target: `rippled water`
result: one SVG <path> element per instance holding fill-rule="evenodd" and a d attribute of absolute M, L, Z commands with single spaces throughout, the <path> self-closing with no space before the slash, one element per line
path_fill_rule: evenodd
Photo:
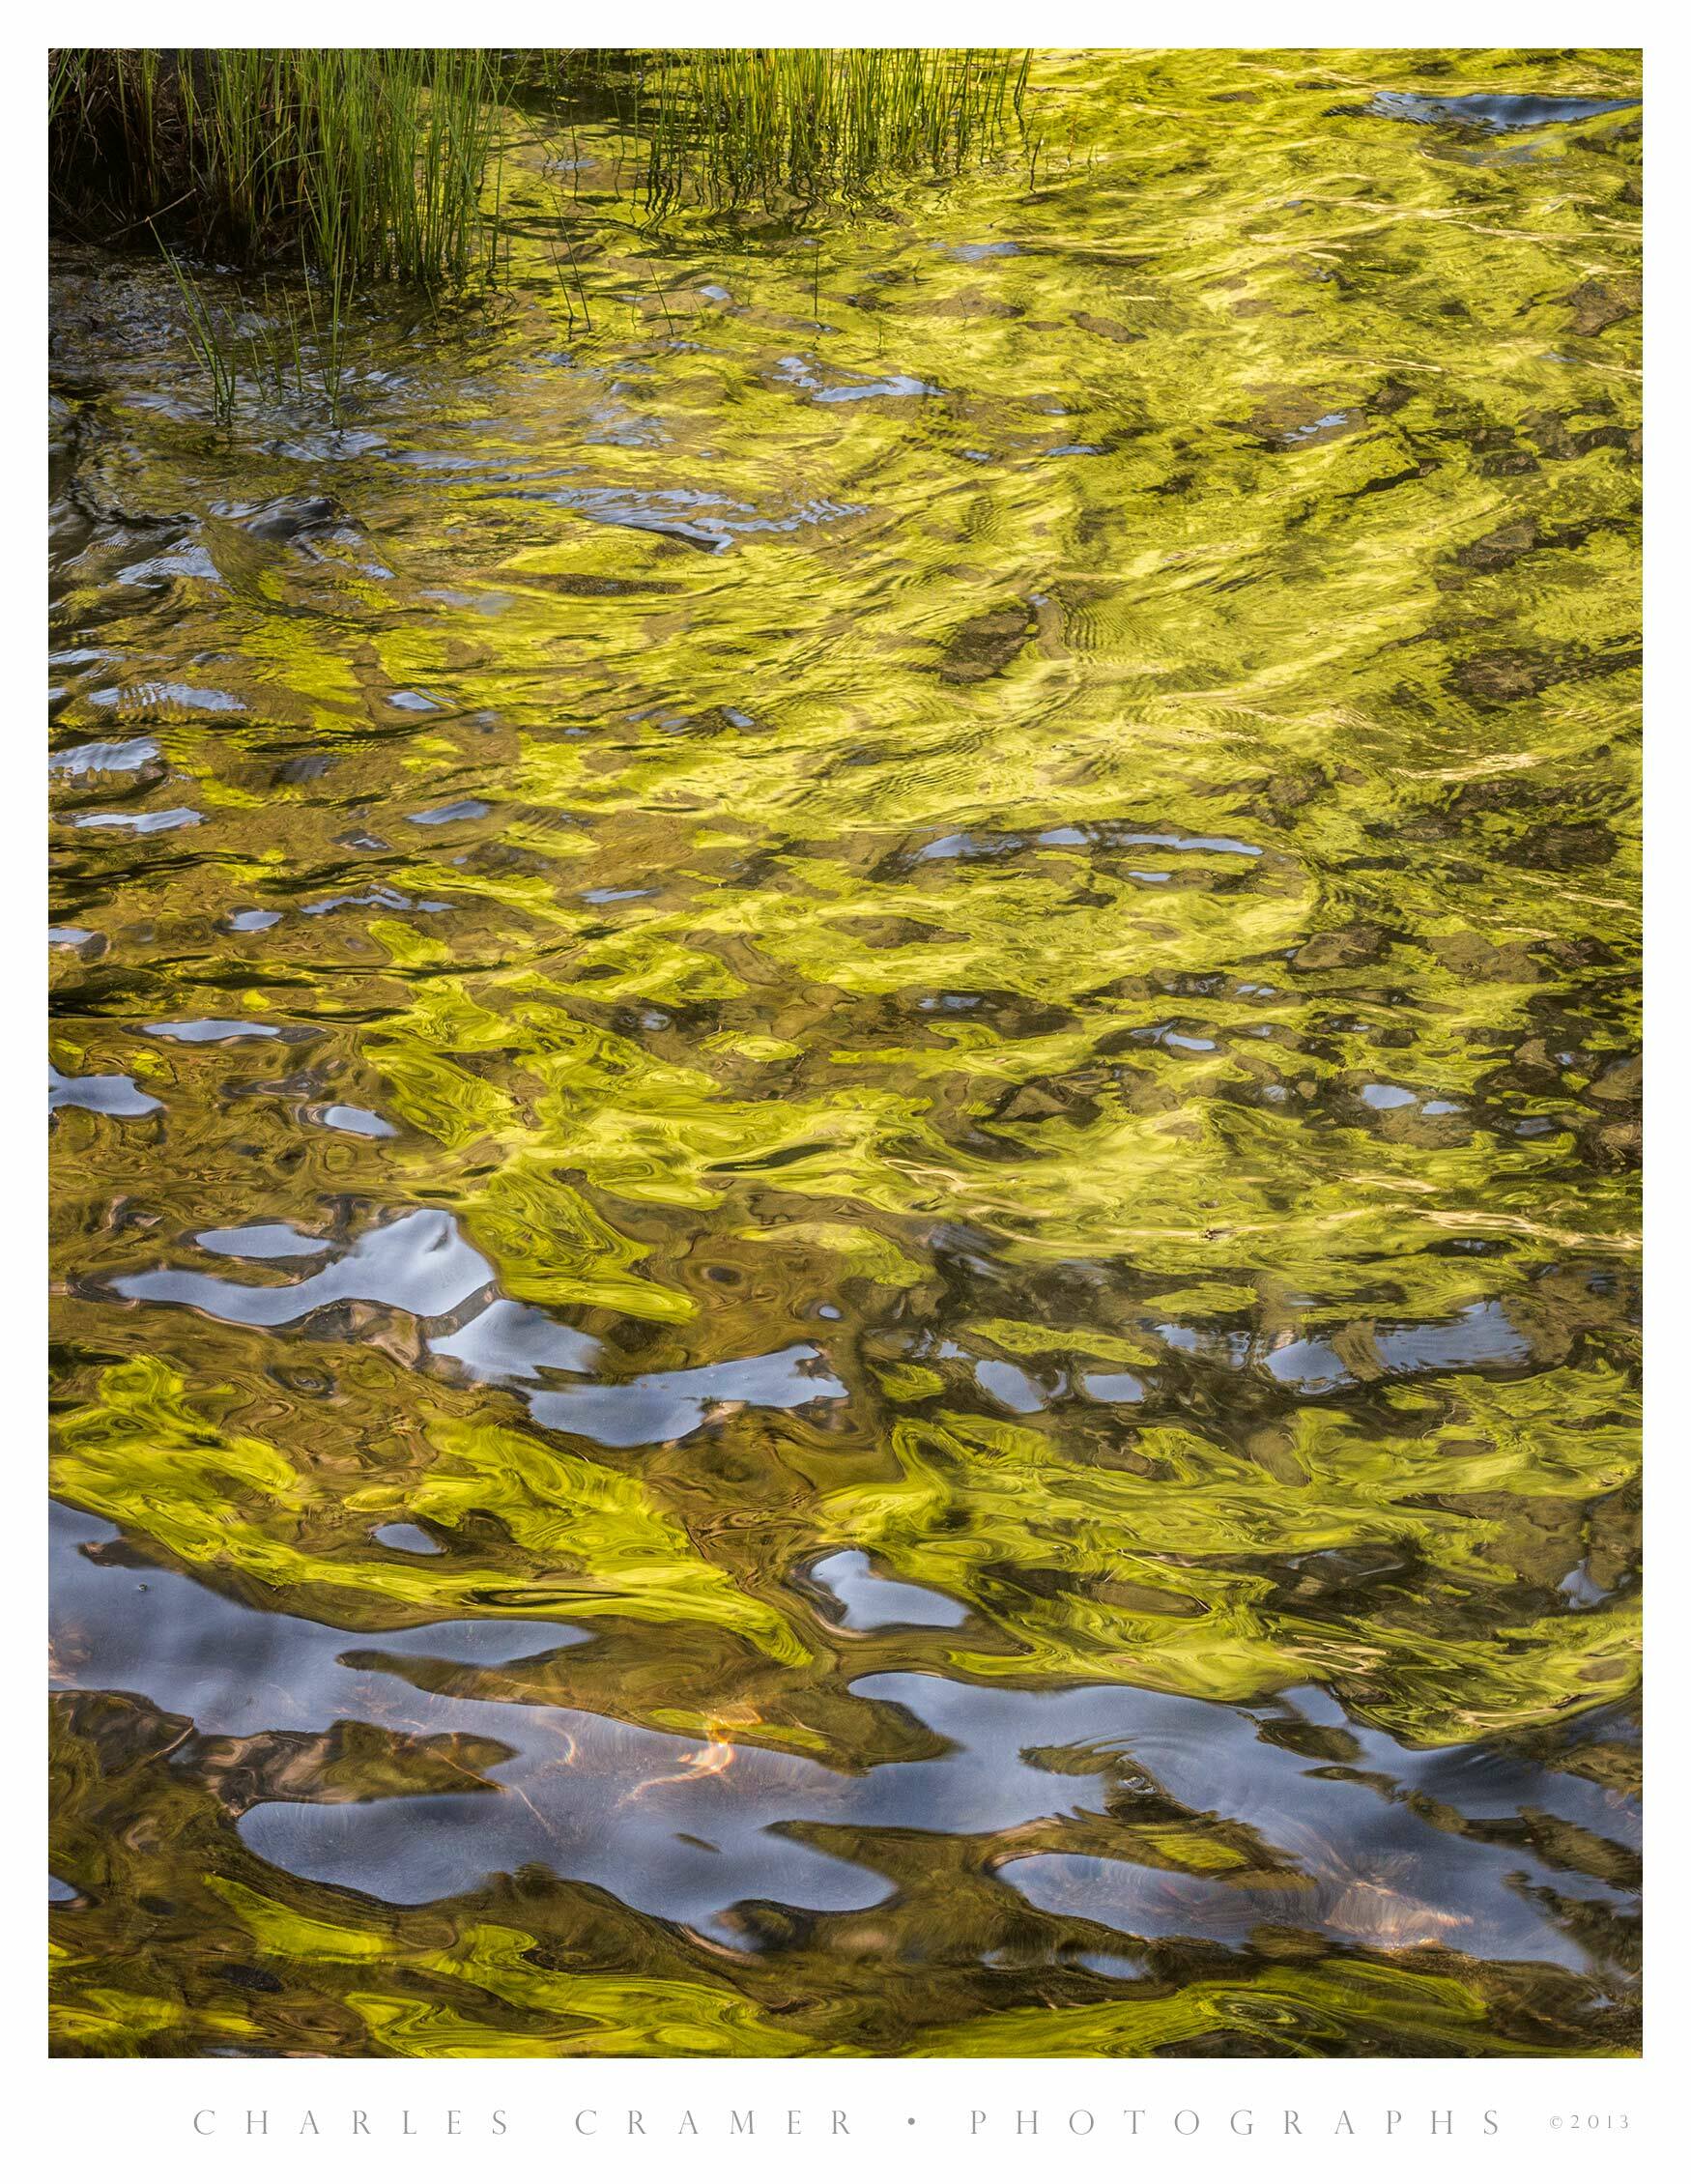
<path fill-rule="evenodd" d="M 342 417 L 247 389 L 232 434 L 215 430 L 168 274 L 87 251 L 56 263 L 54 372 L 55 1853 L 59 2047 L 90 2054 L 1607 2054 L 1635 2043 L 1638 105 L 1633 55 L 1044 55 L 1030 106 L 1041 149 L 812 226 L 680 216 L 644 242 L 607 132 L 578 130 L 567 167 L 522 154 L 511 292 L 488 312 L 368 318 Z M 548 255 L 559 191 L 588 271 L 589 332 Z"/>

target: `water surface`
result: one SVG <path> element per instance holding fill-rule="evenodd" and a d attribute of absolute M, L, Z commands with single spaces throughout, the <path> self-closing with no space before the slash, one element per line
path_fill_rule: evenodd
<path fill-rule="evenodd" d="M 85 248 L 55 261 L 53 363 L 54 1917 L 59 2047 L 82 2054 L 1609 2054 L 1636 2042 L 1638 72 L 1625 53 L 1042 55 L 1024 148 L 850 216 L 643 218 L 606 129 L 518 158 L 510 288 L 486 308 L 362 313 L 342 413 L 248 386 L 232 432 L 215 427 L 167 273 Z M 587 270 L 591 330 L 551 259 L 560 202 Z"/>

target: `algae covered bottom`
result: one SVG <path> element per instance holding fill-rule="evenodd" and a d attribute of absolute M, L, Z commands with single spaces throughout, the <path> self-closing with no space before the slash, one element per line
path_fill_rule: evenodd
<path fill-rule="evenodd" d="M 68 247 L 53 271 L 54 2039 L 81 2055 L 1598 2055 L 1636 2046 L 1639 79 L 1629 53 L 1038 54 L 1018 139 L 945 185 L 907 180 L 847 212 L 645 210 L 616 126 L 528 115 L 501 178 L 510 263 L 485 305 L 367 301 L 320 387 L 253 366 L 221 423 L 167 268 Z M 264 357 L 269 293 L 204 276 L 238 341 Z"/>

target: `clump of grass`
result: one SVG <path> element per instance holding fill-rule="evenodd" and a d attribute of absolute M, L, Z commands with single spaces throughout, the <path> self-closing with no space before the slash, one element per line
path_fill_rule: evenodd
<path fill-rule="evenodd" d="M 655 210 L 690 200 L 730 207 L 757 200 L 771 208 L 863 196 L 894 174 L 952 175 L 997 143 L 1019 113 L 1030 55 L 998 49 L 913 48 L 578 49 L 553 56 L 545 72 L 554 85 L 610 111 L 624 132 L 645 142 L 643 194 Z"/>
<path fill-rule="evenodd" d="M 246 269 L 300 258 L 337 284 L 387 277 L 432 286 L 493 279 L 501 255 L 500 195 L 512 85 L 535 81 L 615 123 L 635 162 L 634 181 L 653 212 L 684 202 L 782 207 L 866 195 L 892 174 L 951 174 L 996 144 L 1020 112 L 1029 55 L 993 48 L 552 49 L 516 55 L 478 48 L 228 48 L 199 49 L 61 48 L 49 58 L 49 171 L 56 215 L 104 241 L 156 228 L 179 247 Z"/>
<path fill-rule="evenodd" d="M 155 225 L 202 253 L 244 266 L 300 258 L 341 285 L 356 278 L 387 277 L 426 284 L 465 281 L 492 270 L 498 247 L 497 211 L 484 207 L 485 178 L 502 146 L 501 56 L 481 49 L 230 48 L 187 52 L 145 48 L 59 50 L 49 58 L 49 170 L 59 214 L 107 237 Z"/>
<path fill-rule="evenodd" d="M 266 394 L 285 410 L 325 419 L 334 430 L 343 422 L 349 381 L 347 294 L 330 279 L 311 275 L 273 287 L 267 276 L 255 308 L 238 283 L 197 274 L 167 245 L 161 251 L 183 305 L 183 330 L 189 351 L 207 379 L 211 416 L 219 429 L 231 430 L 244 396 L 257 410 Z"/>
<path fill-rule="evenodd" d="M 207 373 L 211 383 L 213 415 L 218 425 L 226 429 L 232 424 L 236 400 L 237 373 L 233 340 L 227 324 L 215 309 L 202 289 L 173 251 L 163 252 L 185 307 L 186 338 L 195 358 Z"/>

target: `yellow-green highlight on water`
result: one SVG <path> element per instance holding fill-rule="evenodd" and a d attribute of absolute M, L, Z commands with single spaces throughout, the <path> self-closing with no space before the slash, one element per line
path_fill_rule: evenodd
<path fill-rule="evenodd" d="M 509 273 L 472 306 L 370 295 L 349 311 L 336 388 L 266 371 L 263 294 L 199 276 L 252 359 L 220 420 L 168 267 L 66 245 L 54 267 L 55 2040 L 85 2055 L 1601 2055 L 1637 2046 L 1639 70 L 1630 52 L 1036 53 L 1016 129 L 947 179 L 897 174 L 832 210 L 688 198 L 655 217 L 628 116 L 535 115 L 496 183 Z"/>

